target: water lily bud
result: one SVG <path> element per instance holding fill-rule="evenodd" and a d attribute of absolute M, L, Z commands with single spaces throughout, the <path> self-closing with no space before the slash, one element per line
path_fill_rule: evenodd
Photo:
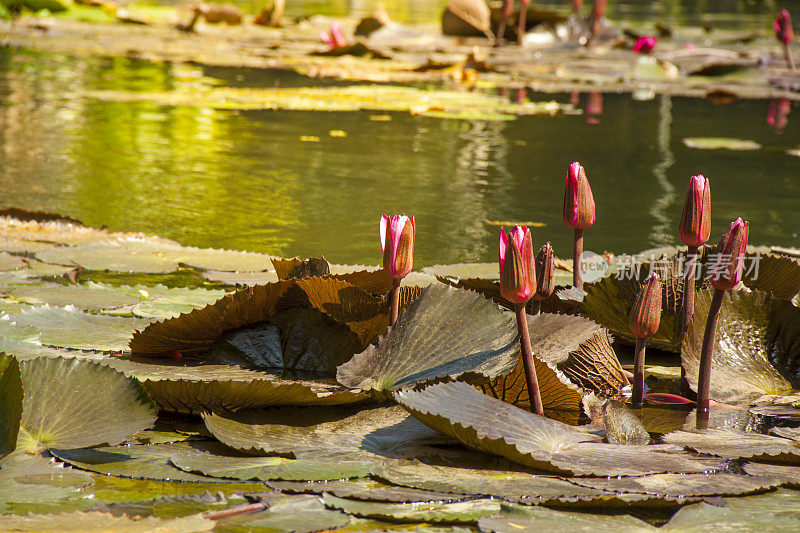
<path fill-rule="evenodd" d="M 711 285 L 720 290 L 728 290 L 734 288 L 742 278 L 750 224 L 739 217 L 732 223 L 714 250 L 710 269 Z"/>
<path fill-rule="evenodd" d="M 786 44 L 793 42 L 795 38 L 790 16 L 789 12 L 785 9 L 782 9 L 775 18 L 774 23 L 774 30 L 777 38 L 781 43 Z"/>
<path fill-rule="evenodd" d="M 659 328 L 662 309 L 662 297 L 661 280 L 658 273 L 653 272 L 649 278 L 647 284 L 639 293 L 631 311 L 629 318 L 629 323 L 632 333 L 638 338 L 647 338 L 653 336 Z"/>
<path fill-rule="evenodd" d="M 501 227 L 499 242 L 500 284 L 500 292 L 504 298 L 513 303 L 525 303 L 535 294 L 537 285 L 535 267 L 530 230 L 526 227 L 516 226 L 512 229 L 510 242 L 504 228 Z"/>
<path fill-rule="evenodd" d="M 563 207 L 563 219 L 565 224 L 571 228 L 583 230 L 591 226 L 595 221 L 595 205 L 591 189 L 588 182 L 585 171 L 581 164 L 577 162 L 573 162 L 569 167 L 566 179 Z"/>
<path fill-rule="evenodd" d="M 415 236 L 415 221 L 413 215 L 410 219 L 405 215 L 395 215 L 390 218 L 384 214 L 380 221 L 380 234 L 384 269 L 392 278 L 401 279 L 411 272 L 413 265 L 413 252 Z"/>
<path fill-rule="evenodd" d="M 552 249 L 550 242 L 546 242 L 541 248 L 537 254 L 535 260 L 536 282 L 536 291 L 532 298 L 536 300 L 547 300 L 552 294 L 555 287 L 555 276 L 554 261 Z"/>
<path fill-rule="evenodd" d="M 701 175 L 691 177 L 689 184 L 679 228 L 681 240 L 688 246 L 697 247 L 705 243 L 710 236 L 711 220 L 710 188 L 708 179 Z"/>
<path fill-rule="evenodd" d="M 653 35 L 643 35 L 638 38 L 633 47 L 633 52 L 638 53 L 650 53 L 655 47 L 657 43 L 657 38 Z"/>

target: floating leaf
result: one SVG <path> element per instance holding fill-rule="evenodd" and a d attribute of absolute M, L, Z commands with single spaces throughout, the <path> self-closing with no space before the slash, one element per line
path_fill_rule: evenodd
<path fill-rule="evenodd" d="M 800 529 L 800 516 L 797 511 L 799 498 L 796 492 L 782 490 L 768 495 L 726 499 L 724 507 L 702 503 L 687 506 L 679 510 L 666 525 L 658 529 L 658 531 L 688 531 L 704 533 L 716 533 L 722 531 L 771 531 L 792 532 Z"/>
<path fill-rule="evenodd" d="M 82 350 L 119 351 L 126 350 L 133 331 L 148 324 L 148 320 L 97 315 L 85 313 L 72 306 L 62 307 L 51 307 L 46 305 L 11 315 L 8 319 L 15 330 L 22 328 L 28 332 L 30 327 L 39 332 L 38 341 L 44 345 Z"/>
<path fill-rule="evenodd" d="M 753 476 L 725 473 L 703 474 L 678 474 L 666 473 L 646 476 L 597 479 L 580 478 L 574 480 L 575 483 L 598 490 L 627 494 L 632 493 L 641 493 L 668 498 L 673 498 L 719 496 L 736 496 L 771 490 L 781 483 L 770 476 Z"/>
<path fill-rule="evenodd" d="M 70 305 L 86 311 L 96 311 L 134 305 L 142 300 L 142 296 L 138 297 L 120 292 L 114 291 L 112 287 L 90 282 L 76 286 L 51 283 L 36 285 L 27 285 L 15 287 L 8 291 L 9 295 L 18 300 L 32 304 L 48 304 L 52 306 L 65 306 Z"/>
<path fill-rule="evenodd" d="M 760 144 L 751 140 L 732 138 L 695 137 L 693 138 L 683 138 L 683 144 L 690 148 L 706 150 L 715 150 L 722 149 L 738 151 L 745 151 L 758 150 L 762 148 Z"/>
<path fill-rule="evenodd" d="M 743 470 L 748 474 L 754 476 L 765 476 L 778 481 L 782 484 L 791 488 L 796 489 L 800 488 L 800 468 L 795 465 L 786 465 L 770 464 L 749 462 L 743 465 Z"/>
<path fill-rule="evenodd" d="M 187 414 L 198 414 L 204 411 L 218 411 L 247 409 L 278 405 L 331 405 L 357 403 L 368 399 L 366 394 L 344 388 L 331 380 L 303 380 L 281 379 L 274 374 L 249 370 L 237 366 L 223 365 L 182 366 L 132 361 L 125 358 L 104 359 L 103 363 L 140 381 L 161 410 L 171 412 Z"/>
<path fill-rule="evenodd" d="M 559 478 L 539 475 L 507 469 L 470 468 L 429 465 L 419 462 L 406 462 L 398 464 L 388 465 L 377 473 L 377 477 L 394 484 L 446 493 L 450 493 L 489 496 L 531 504 L 536 504 L 564 498 L 579 499 L 592 499 L 602 495 L 601 491 L 583 487 Z"/>
<path fill-rule="evenodd" d="M 728 458 L 742 458 L 765 462 L 778 463 L 800 463 L 800 443 L 792 440 L 774 436 L 734 431 L 722 429 L 703 429 L 705 430 L 680 431 L 667 434 L 662 437 L 664 442 L 678 445 L 693 449 L 698 452 Z"/>
<path fill-rule="evenodd" d="M 777 300 L 762 291 L 725 291 L 717 325 L 711 364 L 710 396 L 716 400 L 723 402 L 746 402 L 767 394 L 778 395 L 793 392 L 793 384 L 800 385 L 800 378 L 797 374 L 797 363 L 800 357 L 800 346 L 796 341 L 800 332 L 800 310 L 787 301 Z M 685 335 L 682 353 L 683 364 L 689 384 L 696 390 L 700 355 L 708 312 L 712 296 L 711 291 L 702 291 L 695 295 L 695 312 Z"/>
<path fill-rule="evenodd" d="M 320 494 L 324 492 L 338 497 L 356 500 L 392 502 L 402 503 L 440 501 L 453 501 L 468 498 L 467 494 L 457 494 L 390 485 L 366 479 L 354 479 L 345 481 L 336 480 L 316 482 L 270 481 L 268 485 L 284 493 L 299 494 Z"/>
<path fill-rule="evenodd" d="M 316 531 L 333 530 L 346 526 L 352 520 L 349 516 L 337 510 L 328 510 L 318 496 L 301 496 L 287 497 L 270 505 L 269 509 L 255 514 L 231 518 L 221 522 L 218 530 L 227 533 L 242 533 L 254 531 L 276 532 L 290 531 L 296 533 L 311 533 Z"/>
<path fill-rule="evenodd" d="M 800 290 L 800 260 L 780 254 L 762 254 L 759 249 L 754 253 L 748 253 L 745 263 L 748 267 L 745 271 L 742 281 L 748 288 L 772 293 L 774 297 L 784 300 L 791 300 Z"/>
<path fill-rule="evenodd" d="M 168 533 L 185 533 L 211 531 L 215 526 L 216 522 L 204 519 L 201 514 L 166 520 L 151 517 L 147 518 L 121 516 L 117 516 L 104 512 L 77 511 L 69 513 L 30 515 L 22 516 L 16 515 L 0 516 L 0 529 L 8 531 L 33 532 L 49 532 L 58 533 L 72 531 L 84 533 L 105 533 L 109 531 L 128 533 L 144 533 L 156 531 Z"/>
<path fill-rule="evenodd" d="M 128 445 L 66 450 L 57 449 L 50 451 L 54 456 L 78 468 L 102 474 L 133 479 L 209 483 L 219 482 L 220 480 L 183 471 L 175 467 L 170 461 L 170 457 L 177 454 L 204 451 L 220 454 L 231 452 L 219 443 L 211 441 L 199 441 L 146 445 Z"/>
<path fill-rule="evenodd" d="M 478 518 L 493 514 L 500 510 L 500 502 L 489 499 L 482 499 L 451 503 L 437 502 L 430 502 L 423 505 L 412 503 L 385 503 L 349 500 L 333 496 L 329 494 L 324 494 L 323 499 L 327 507 L 341 510 L 349 514 L 361 517 L 394 521 L 411 522 L 454 523 L 466 523 L 475 522 Z"/>
<path fill-rule="evenodd" d="M 125 514 L 132 516 L 153 516 L 159 518 L 175 518 L 200 513 L 216 512 L 248 503 L 244 496 L 234 494 L 227 498 L 222 492 L 213 494 L 209 491 L 202 494 L 179 496 L 167 496 L 149 500 L 120 502 L 107 505 L 107 509 L 115 515 Z"/>
<path fill-rule="evenodd" d="M 0 352 L 0 458 L 15 450 L 21 420 L 23 407 L 23 390 L 19 364 L 16 359 Z"/>
<path fill-rule="evenodd" d="M 153 426 L 157 412 L 154 405 L 140 384 L 111 369 L 91 362 L 78 359 L 50 358 L 38 358 L 22 362 L 21 370 L 24 393 L 23 412 L 18 447 L 28 451 L 36 451 L 52 448 L 66 449 L 119 443 L 141 430 Z"/>
<path fill-rule="evenodd" d="M 455 438 L 468 446 L 505 457 L 513 461 L 531 466 L 540 470 L 570 475 L 599 475 L 608 476 L 671 472 L 701 472 L 723 467 L 723 461 L 701 459 L 676 452 L 674 447 L 647 446 L 622 446 L 592 442 L 595 436 L 570 426 L 531 413 L 485 395 L 466 383 L 453 382 L 431 385 L 420 391 L 402 390 L 394 393 L 394 398 L 412 414 L 427 425 Z"/>
<path fill-rule="evenodd" d="M 92 480 L 89 474 L 66 467 L 49 459 L 19 451 L 0 459 L 0 513 L 22 513 L 65 501 L 76 495 L 81 488 L 91 484 Z M 78 504 L 72 501 L 71 505 L 74 509 Z"/>
<path fill-rule="evenodd" d="M 138 502 L 149 501 L 155 498 L 192 496 L 208 493 L 221 494 L 228 496 L 238 493 L 264 490 L 264 484 L 253 482 L 227 483 L 217 479 L 209 479 L 205 482 L 165 481 L 133 479 L 94 473 L 94 484 L 81 490 L 80 496 L 90 500 L 99 501 L 107 505 L 122 502 Z"/>
<path fill-rule="evenodd" d="M 516 363 L 518 340 L 514 320 L 480 295 L 469 291 L 457 290 L 441 284 L 429 286 L 420 297 L 414 300 L 395 325 L 377 345 L 372 345 L 337 369 L 337 380 L 346 386 L 376 391 L 393 390 L 416 383 L 458 378 L 482 381 L 509 372 Z"/>
<path fill-rule="evenodd" d="M 222 283 L 226 285 L 246 286 L 259 285 L 263 285 L 279 281 L 275 272 L 233 272 L 210 270 L 206 270 L 201 273 L 202 277 L 210 281 Z"/>
<path fill-rule="evenodd" d="M 499 513 L 479 519 L 478 526 L 481 531 L 502 533 L 521 532 L 563 531 L 593 533 L 604 532 L 612 533 L 622 531 L 634 533 L 640 533 L 647 532 L 654 533 L 659 530 L 640 520 L 629 515 L 616 515 L 594 514 L 558 511 L 540 507 L 533 507 L 503 503 Z"/>
<path fill-rule="evenodd" d="M 27 261 L 22 257 L 2 252 L 0 255 L 0 271 L 4 271 L 13 270 L 21 268 L 26 268 L 28 265 Z"/>

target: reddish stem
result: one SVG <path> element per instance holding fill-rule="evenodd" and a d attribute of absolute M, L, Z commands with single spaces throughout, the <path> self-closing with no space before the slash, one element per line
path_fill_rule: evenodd
<path fill-rule="evenodd" d="M 519 16 L 518 37 L 518 45 L 522 45 L 524 36 L 526 31 L 526 23 L 527 11 L 528 3 L 523 1 L 520 12 Z"/>
<path fill-rule="evenodd" d="M 399 305 L 400 287 L 401 279 L 397 278 L 393 278 L 393 287 L 391 291 L 390 298 L 390 326 L 394 326 L 398 318 L 399 312 Z"/>
<path fill-rule="evenodd" d="M 646 339 L 638 336 L 636 340 L 634 370 L 633 387 L 631 403 L 632 407 L 637 408 L 641 407 L 643 402 L 644 376 L 644 369 L 645 353 Z"/>
<path fill-rule="evenodd" d="M 531 348 L 527 320 L 524 303 L 516 303 L 515 307 L 518 329 L 520 337 L 521 352 L 532 412 L 542 416 L 544 415 L 542 402 Z"/>
<path fill-rule="evenodd" d="M 221 519 L 248 513 L 257 512 L 266 509 L 266 505 L 263 503 L 255 503 L 251 504 L 243 505 L 218 511 L 207 512 L 203 514 L 203 518 L 210 520 L 219 520 Z"/>
<path fill-rule="evenodd" d="M 783 43 L 784 51 L 786 59 L 787 62 L 791 70 L 796 70 L 796 66 L 789 46 L 789 43 Z"/>
<path fill-rule="evenodd" d="M 583 284 L 581 268 L 581 258 L 583 251 L 583 236 L 584 230 L 580 229 L 574 229 L 573 272 L 573 286 L 579 289 L 583 290 Z"/>
<path fill-rule="evenodd" d="M 495 37 L 495 41 L 494 46 L 499 46 L 503 44 L 507 20 L 511 16 L 513 9 L 513 0 L 504 0 L 504 1 L 501 13 L 501 20 L 498 28 L 498 32 Z"/>
<path fill-rule="evenodd" d="M 683 317 L 680 337 L 682 342 L 685 335 L 689 322 L 693 316 L 694 308 L 696 265 L 698 258 L 698 247 L 689 245 L 687 254 L 686 271 L 684 282 Z M 680 387 L 682 395 L 687 396 L 691 393 L 683 364 L 681 364 L 681 370 Z"/>
<path fill-rule="evenodd" d="M 716 326 L 721 307 L 725 290 L 715 289 L 710 308 L 703 339 L 698 380 L 698 397 L 697 401 L 698 419 L 698 426 L 700 423 L 700 413 L 708 413 L 709 407 L 709 401 L 711 369 L 712 358 Z"/>

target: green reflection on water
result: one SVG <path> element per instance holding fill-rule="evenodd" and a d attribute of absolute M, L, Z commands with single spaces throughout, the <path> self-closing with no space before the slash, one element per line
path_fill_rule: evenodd
<path fill-rule="evenodd" d="M 534 99 L 574 100 L 584 115 L 523 117 L 511 122 L 444 120 L 395 112 L 389 121 L 376 121 L 370 112 L 347 113 L 254 111 L 238 112 L 137 103 L 103 103 L 80 96 L 82 90 L 169 90 L 186 84 L 243 83 L 316 83 L 295 75 L 258 71 L 204 68 L 118 59 L 83 59 L 1 50 L 0 63 L 0 180 L 4 204 L 65 213 L 92 225 L 160 234 L 190 245 L 254 250 L 283 255 L 323 254 L 336 263 L 378 263 L 377 219 L 382 212 L 404 212 L 417 216 L 417 264 L 495 260 L 498 228 L 487 221 L 531 221 L 546 224 L 533 232 L 537 246 L 549 239 L 559 254 L 568 255 L 572 233 L 560 222 L 564 175 L 570 161 L 579 160 L 586 166 L 598 207 L 597 224 L 586 232 L 586 249 L 632 253 L 653 246 L 679 243 L 676 229 L 689 176 L 702 172 L 712 180 L 713 218 L 712 241 L 736 215 L 751 221 L 751 242 L 797 246 L 800 227 L 800 159 L 783 152 L 800 144 L 800 129 L 792 112 L 781 134 L 767 124 L 768 101 L 742 101 L 723 107 L 698 100 L 662 97 L 638 102 L 625 95 L 527 95 Z M 760 142 L 766 149 L 750 152 L 692 150 L 682 144 L 685 137 L 739 137 Z M 331 137 L 330 130 L 345 130 L 347 137 Z M 301 141 L 308 136 L 320 138 L 318 142 Z"/>

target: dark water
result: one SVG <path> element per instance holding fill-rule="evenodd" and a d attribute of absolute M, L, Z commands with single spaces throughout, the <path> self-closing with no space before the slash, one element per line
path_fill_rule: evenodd
<path fill-rule="evenodd" d="M 247 249 L 287 255 L 323 254 L 334 262 L 379 262 L 377 222 L 381 212 L 404 212 L 417 216 L 417 264 L 496 260 L 498 227 L 486 221 L 531 221 L 546 225 L 533 231 L 536 244 L 550 239 L 559 254 L 569 255 L 571 232 L 560 222 L 564 177 L 568 164 L 576 159 L 585 164 L 597 202 L 597 223 L 586 234 L 586 249 L 631 252 L 662 244 L 679 244 L 676 228 L 689 176 L 700 171 L 712 180 L 713 241 L 736 215 L 750 220 L 753 244 L 800 245 L 800 158 L 785 152 L 800 147 L 800 108 L 786 104 L 783 129 L 768 124 L 770 101 L 744 101 L 718 106 L 701 100 L 661 97 L 639 102 L 626 95 L 526 95 L 532 99 L 572 100 L 592 112 L 577 116 L 532 116 L 509 122 L 443 120 L 392 112 L 390 121 L 374 121 L 375 112 L 335 113 L 254 111 L 238 112 L 137 103 L 107 103 L 76 96 L 83 89 L 168 90 L 182 84 L 297 85 L 316 83 L 296 75 L 148 63 L 125 59 L 78 59 L 0 49 L 0 204 L 64 213 L 92 225 L 156 233 L 190 245 Z M 758 141 L 765 149 L 747 152 L 695 150 L 682 145 L 685 137 L 738 137 Z M 345 130 L 347 137 L 331 137 L 330 130 Z M 301 136 L 318 136 L 320 142 L 302 142 Z"/>

